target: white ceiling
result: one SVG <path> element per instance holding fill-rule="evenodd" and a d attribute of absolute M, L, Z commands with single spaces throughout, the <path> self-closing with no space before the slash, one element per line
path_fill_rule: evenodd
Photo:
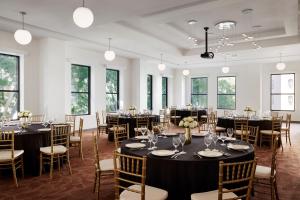
<path fill-rule="evenodd" d="M 162 52 L 167 63 L 172 66 L 179 67 L 186 61 L 190 67 L 209 66 L 224 64 L 224 53 L 226 53 L 229 60 L 239 62 L 251 61 L 260 62 L 267 60 L 276 61 L 281 51 L 286 60 L 300 59 L 299 15 L 298 0 L 175 0 L 86 0 L 86 6 L 92 9 L 96 18 L 91 28 L 81 29 L 74 24 L 72 18 L 72 13 L 75 8 L 81 5 L 81 0 L 0 0 L 0 30 L 13 32 L 20 27 L 20 18 L 19 11 L 24 11 L 28 13 L 25 18 L 27 28 L 32 32 L 35 37 L 54 37 L 65 40 L 72 45 L 98 50 L 104 50 L 107 45 L 107 38 L 112 37 L 112 48 L 120 55 L 131 58 L 141 57 L 157 61 Z M 204 36 L 203 26 L 210 26 L 209 45 L 213 50 L 218 45 L 218 41 L 223 33 L 213 27 L 216 23 L 225 20 L 232 20 L 238 23 L 234 30 L 225 33 L 235 45 L 231 47 L 222 47 L 214 60 L 202 60 L 199 55 L 203 52 Z M 244 41 L 241 35 L 243 33 L 254 36 L 257 43 L 264 48 L 255 51 L 250 41 Z M 195 47 L 193 41 L 187 40 L 188 36 L 192 36 L 198 39 L 199 46 Z M 241 11 L 248 8 L 254 9 L 252 13 L 245 15 Z M 186 24 L 189 19 L 195 19 L 199 22 L 194 25 Z M 262 28 L 253 28 L 258 25 Z"/>

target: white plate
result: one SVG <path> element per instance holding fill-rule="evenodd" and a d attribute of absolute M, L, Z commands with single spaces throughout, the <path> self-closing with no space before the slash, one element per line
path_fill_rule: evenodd
<path fill-rule="evenodd" d="M 179 134 L 177 133 L 165 133 L 162 135 L 171 136 L 177 136 Z"/>
<path fill-rule="evenodd" d="M 248 150 L 250 147 L 247 145 L 245 145 L 235 144 L 230 143 L 226 146 L 229 148 L 235 150 Z"/>
<path fill-rule="evenodd" d="M 206 150 L 204 151 L 199 151 L 198 153 L 200 156 L 212 158 L 216 157 L 220 157 L 223 156 L 223 153 L 218 151 L 210 150 Z"/>
<path fill-rule="evenodd" d="M 175 152 L 170 150 L 155 150 L 150 153 L 156 156 L 162 156 L 160 157 L 170 156 L 175 154 Z"/>
<path fill-rule="evenodd" d="M 208 131 L 202 131 L 199 133 L 193 133 L 192 135 L 194 136 L 203 137 L 209 134 Z"/>
<path fill-rule="evenodd" d="M 237 139 L 233 137 L 224 137 L 226 138 L 225 141 L 235 141 Z M 218 139 L 221 140 L 220 137 L 221 139 L 220 135 Z"/>
<path fill-rule="evenodd" d="M 146 136 L 140 135 L 138 136 L 137 136 L 134 138 L 141 140 L 149 139 L 148 138 L 148 136 L 144 135 Z"/>
<path fill-rule="evenodd" d="M 51 128 L 39 128 L 41 129 L 36 129 L 41 132 L 46 131 L 51 131 Z"/>
<path fill-rule="evenodd" d="M 42 124 L 42 122 L 31 122 L 31 124 Z"/>
<path fill-rule="evenodd" d="M 146 146 L 145 144 L 141 143 L 129 143 L 125 145 L 126 147 L 135 149 L 140 148 L 142 148 Z"/>

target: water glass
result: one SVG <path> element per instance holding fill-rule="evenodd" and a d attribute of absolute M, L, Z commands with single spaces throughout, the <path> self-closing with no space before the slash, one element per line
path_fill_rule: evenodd
<path fill-rule="evenodd" d="M 184 134 L 180 134 L 179 137 L 180 142 L 182 146 L 182 151 L 180 152 L 185 153 L 186 153 L 184 150 L 184 146 L 186 139 Z"/>
<path fill-rule="evenodd" d="M 148 129 L 148 138 L 149 146 L 148 150 L 152 150 L 153 148 L 151 146 L 153 140 L 154 134 L 150 131 Z"/>
<path fill-rule="evenodd" d="M 144 137 L 146 132 L 147 132 L 147 127 L 145 126 L 141 126 L 141 128 L 140 128 L 142 136 Z M 143 139 L 141 142 L 143 143 L 147 141 Z"/>
<path fill-rule="evenodd" d="M 216 146 L 216 142 L 217 144 L 218 137 L 216 133 L 212 133 L 212 138 L 215 148 Z"/>
<path fill-rule="evenodd" d="M 178 145 L 179 147 L 180 141 L 178 137 L 173 137 L 172 139 L 173 145 L 175 149 L 174 151 L 175 153 L 180 151 L 177 150 Z"/>
<path fill-rule="evenodd" d="M 220 145 L 224 146 L 227 144 L 224 143 L 226 139 L 226 133 L 225 132 L 221 132 L 220 135 L 220 139 L 222 140 L 222 144 Z"/>
<path fill-rule="evenodd" d="M 233 135 L 233 128 L 228 128 L 227 130 L 227 134 L 231 139 Z"/>
<path fill-rule="evenodd" d="M 211 145 L 212 141 L 212 136 L 209 134 L 205 136 L 204 139 L 204 144 L 206 145 L 206 149 L 210 149 L 208 147 Z"/>
<path fill-rule="evenodd" d="M 154 134 L 152 141 L 152 142 L 154 146 L 153 145 L 152 149 L 157 149 L 156 144 L 158 141 L 158 135 L 156 134 Z"/>

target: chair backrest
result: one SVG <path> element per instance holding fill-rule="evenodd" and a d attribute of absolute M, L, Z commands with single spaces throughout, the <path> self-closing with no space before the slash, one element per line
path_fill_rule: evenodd
<path fill-rule="evenodd" d="M 75 134 L 76 123 L 75 125 L 76 121 L 76 116 L 74 115 L 65 115 L 65 121 L 68 125 L 69 123 L 71 127 L 71 130 L 70 130 L 73 135 Z"/>
<path fill-rule="evenodd" d="M 241 130 L 242 130 L 241 139 L 253 145 L 254 149 L 256 149 L 257 145 L 259 130 L 259 126 L 253 127 L 255 126 L 248 126 L 248 129 L 247 126 L 242 125 Z"/>
<path fill-rule="evenodd" d="M 83 122 L 84 122 L 83 118 L 80 118 L 79 126 L 78 135 L 81 139 L 82 138 L 83 128 Z"/>
<path fill-rule="evenodd" d="M 274 138 L 274 143 L 272 151 L 272 156 L 271 171 L 271 175 L 273 178 L 276 174 L 275 171 L 276 173 L 277 163 L 277 156 L 278 142 L 279 138 L 277 137 Z"/>
<path fill-rule="evenodd" d="M 107 123 L 109 127 L 111 127 L 115 125 L 118 125 L 119 123 L 119 117 L 118 116 L 114 116 L 108 115 L 107 118 Z"/>
<path fill-rule="evenodd" d="M 97 127 L 99 127 L 101 123 L 100 120 L 99 112 L 97 110 L 96 112 L 96 119 Z"/>
<path fill-rule="evenodd" d="M 286 114 L 286 122 L 285 120 L 286 129 L 290 130 L 288 129 L 290 129 L 291 119 L 291 114 Z"/>
<path fill-rule="evenodd" d="M 71 127 L 70 124 L 55 124 L 51 125 L 51 151 L 53 154 L 53 147 L 57 145 L 62 145 L 68 148 L 69 148 L 69 139 Z"/>
<path fill-rule="evenodd" d="M 105 110 L 102 110 L 102 123 L 105 124 L 106 122 L 106 118 L 107 114 Z"/>
<path fill-rule="evenodd" d="M 248 117 L 234 117 L 234 131 L 238 130 L 242 130 L 242 126 L 246 127 L 248 130 Z"/>
<path fill-rule="evenodd" d="M 33 115 L 30 117 L 31 121 L 32 122 L 43 122 L 44 118 L 44 115 Z"/>
<path fill-rule="evenodd" d="M 208 114 L 207 117 L 207 123 L 210 124 L 215 124 L 216 126 L 217 122 L 217 117 L 215 112 L 212 112 Z"/>
<path fill-rule="evenodd" d="M 282 121 L 282 117 L 272 117 L 272 133 L 275 131 L 281 132 Z"/>
<path fill-rule="evenodd" d="M 142 126 L 144 126 L 148 127 L 149 125 L 149 117 L 137 117 L 136 120 L 136 127 L 139 128 Z"/>
<path fill-rule="evenodd" d="M 218 196 L 218 200 L 230 200 L 243 199 L 250 200 L 252 187 L 252 184 L 255 172 L 256 166 L 256 160 L 251 160 L 249 161 L 229 163 L 225 163 L 222 161 L 219 162 L 219 177 Z M 233 192 L 239 197 L 231 198 L 223 198 L 223 195 L 229 192 Z M 242 183 L 242 186 L 238 185 Z"/>
<path fill-rule="evenodd" d="M 93 131 L 92 136 L 93 134 L 94 148 L 95 162 L 96 170 L 100 170 L 99 171 L 101 170 L 99 161 L 100 161 L 99 155 L 98 142 L 98 138 L 96 133 L 95 135 Z"/>
<path fill-rule="evenodd" d="M 197 117 L 198 120 L 198 111 L 196 110 L 191 110 L 191 114 L 189 114 L 193 117 Z"/>
<path fill-rule="evenodd" d="M 271 114 L 272 119 L 274 117 L 279 117 L 279 112 L 276 112 L 272 111 Z"/>
<path fill-rule="evenodd" d="M 0 149 L 4 149 L 10 151 L 11 151 L 11 156 L 13 157 L 11 157 L 13 160 L 14 156 L 14 130 L 8 131 L 1 131 L 0 129 Z"/>
<path fill-rule="evenodd" d="M 120 199 L 120 189 L 125 190 L 136 193 L 141 195 L 141 200 L 145 200 L 145 192 L 146 170 L 146 156 L 141 157 L 137 157 L 128 155 L 121 154 L 116 151 L 114 153 L 114 167 L 115 189 L 115 199 Z M 123 184 L 130 184 L 130 185 L 134 184 L 139 186 L 138 189 L 124 187 Z"/>
<path fill-rule="evenodd" d="M 129 139 L 129 124 L 119 124 L 121 125 L 116 125 L 112 128 L 114 128 L 114 135 L 115 149 L 121 148 L 120 147 L 120 145 L 122 141 Z"/>
<path fill-rule="evenodd" d="M 170 112 L 170 116 L 176 116 L 176 108 L 171 107 Z"/>

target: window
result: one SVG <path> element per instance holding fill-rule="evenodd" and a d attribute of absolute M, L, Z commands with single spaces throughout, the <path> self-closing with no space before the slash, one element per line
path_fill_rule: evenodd
<path fill-rule="evenodd" d="M 15 119 L 17 118 L 17 114 L 19 111 L 20 103 L 19 82 L 19 57 L 17 56 L 12 55 L 0 54 L 0 117 L 7 117 Z"/>
<path fill-rule="evenodd" d="M 71 114 L 76 115 L 86 115 L 90 114 L 90 67 L 81 65 L 72 64 L 71 73 Z"/>
<path fill-rule="evenodd" d="M 236 107 L 236 77 L 232 76 L 227 76 L 229 77 L 218 77 L 217 84 L 218 84 L 217 88 L 218 88 L 217 92 L 218 100 L 217 105 L 218 109 L 229 109 L 234 110 Z"/>
<path fill-rule="evenodd" d="M 294 72 L 289 74 L 271 74 L 271 110 L 274 111 L 294 111 L 295 109 L 295 76 Z"/>
<path fill-rule="evenodd" d="M 148 110 L 152 110 L 152 75 L 147 75 L 147 108 Z"/>
<path fill-rule="evenodd" d="M 119 108 L 119 72 L 118 70 L 110 69 L 106 69 L 106 111 L 109 112 L 116 112 Z"/>
<path fill-rule="evenodd" d="M 192 78 L 191 81 L 191 101 L 192 105 L 198 106 L 202 108 L 207 108 L 208 102 L 208 78 L 206 77 L 200 77 L 198 78 Z"/>
<path fill-rule="evenodd" d="M 162 77 L 162 107 L 163 109 L 168 107 L 168 78 L 166 77 Z"/>

